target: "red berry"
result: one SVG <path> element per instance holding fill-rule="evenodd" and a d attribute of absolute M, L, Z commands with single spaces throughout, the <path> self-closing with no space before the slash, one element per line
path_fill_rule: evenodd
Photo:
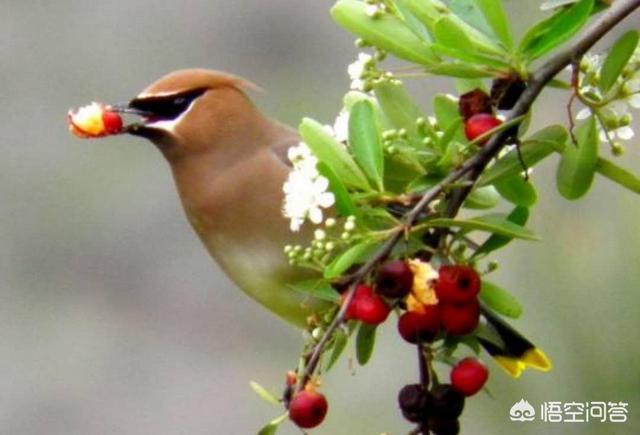
<path fill-rule="evenodd" d="M 325 418 L 328 408 L 328 404 L 325 396 L 312 389 L 307 388 L 294 396 L 289 405 L 289 417 L 298 427 L 307 429 L 318 426 Z"/>
<path fill-rule="evenodd" d="M 423 312 L 406 312 L 400 316 L 398 323 L 398 330 L 403 339 L 410 343 L 416 343 L 420 341 L 428 342 L 433 341 L 440 329 L 440 315 L 438 305 L 425 305 Z"/>
<path fill-rule="evenodd" d="M 409 266 L 403 260 L 392 260 L 384 263 L 378 268 L 376 279 L 376 290 L 384 296 L 391 298 L 400 298 L 406 296 L 411 290 L 413 283 L 413 273 Z"/>
<path fill-rule="evenodd" d="M 467 303 L 475 300 L 480 290 L 481 282 L 479 275 L 472 267 L 460 265 L 444 265 L 439 268 L 439 277 L 436 286 L 436 294 L 440 303 Z"/>
<path fill-rule="evenodd" d="M 112 134 L 121 133 L 123 126 L 123 122 L 121 117 L 118 113 L 105 110 L 102 114 L 102 119 L 106 133 L 108 134 Z"/>
<path fill-rule="evenodd" d="M 458 336 L 469 334 L 477 327 L 479 321 L 480 309 L 478 301 L 477 300 L 472 302 L 463 304 L 443 304 L 440 309 L 442 326 L 449 334 Z"/>
<path fill-rule="evenodd" d="M 456 365 L 452 370 L 450 376 L 451 383 L 456 390 L 466 396 L 471 396 L 481 390 L 487 380 L 489 374 L 485 364 L 474 358 L 465 358 Z"/>
<path fill-rule="evenodd" d="M 386 320 L 390 312 L 390 309 L 384 300 L 379 296 L 374 293 L 369 296 L 362 297 L 357 300 L 356 313 L 356 319 L 368 324 L 375 325 L 382 323 Z"/>
<path fill-rule="evenodd" d="M 345 317 L 346 320 L 358 320 L 357 308 L 359 301 L 365 298 L 369 297 L 373 295 L 373 289 L 367 285 L 361 284 L 356 287 L 351 303 L 348 308 Z M 341 296 L 343 304 L 346 299 L 347 292 L 344 292 Z"/>
<path fill-rule="evenodd" d="M 478 137 L 500 125 L 502 122 L 491 114 L 483 113 L 479 113 L 470 117 L 465 123 L 465 134 L 468 140 L 473 141 Z M 489 138 L 480 142 L 479 145 L 485 145 Z"/>

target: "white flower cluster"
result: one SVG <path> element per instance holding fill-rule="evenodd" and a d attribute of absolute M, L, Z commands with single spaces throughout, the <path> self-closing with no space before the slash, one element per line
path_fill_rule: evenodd
<path fill-rule="evenodd" d="M 630 109 L 640 109 L 640 47 L 638 47 L 627 64 L 621 75 L 605 96 L 598 86 L 603 60 L 601 56 L 588 53 L 582 59 L 580 66 L 581 75 L 579 88 L 583 101 L 593 102 L 579 111 L 576 116 L 577 120 L 586 119 L 593 114 L 598 122 L 599 137 L 602 142 L 606 142 L 619 147 L 615 140 L 628 140 L 634 137 L 634 132 L 631 126 L 633 116 Z"/>
<path fill-rule="evenodd" d="M 335 201 L 334 194 L 327 191 L 329 182 L 327 178 L 319 174 L 317 167 L 317 159 L 305 143 L 301 142 L 296 146 L 292 147 L 288 150 L 288 158 L 293 163 L 293 168 L 283 186 L 283 190 L 285 194 L 283 209 L 283 215 L 290 220 L 290 229 L 297 232 L 307 219 L 315 224 L 320 224 L 324 218 L 322 209 L 331 207 Z"/>
<path fill-rule="evenodd" d="M 373 57 L 371 55 L 364 53 L 359 53 L 357 60 L 348 66 L 347 70 L 348 74 L 352 81 L 351 82 L 350 88 L 355 90 L 365 91 L 365 80 L 367 73 L 367 71 L 374 63 Z"/>

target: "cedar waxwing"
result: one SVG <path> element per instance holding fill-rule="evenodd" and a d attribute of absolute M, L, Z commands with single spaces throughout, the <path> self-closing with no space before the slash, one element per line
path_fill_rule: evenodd
<path fill-rule="evenodd" d="M 310 238 L 308 231 L 290 232 L 288 220 L 282 215 L 283 185 L 290 170 L 286 156 L 288 148 L 299 143 L 296 131 L 263 116 L 243 92 L 256 86 L 237 77 L 219 72 L 201 69 L 187 69 L 171 73 L 147 87 L 125 107 L 111 106 L 121 111 L 142 114 L 145 121 L 127 127 L 128 133 L 151 140 L 162 153 L 170 165 L 180 198 L 188 220 L 210 253 L 230 279 L 255 300 L 286 320 L 302 327 L 309 316 L 327 307 L 327 303 L 294 290 L 289 285 L 308 276 L 309 272 L 290 266 L 282 248 L 287 244 L 307 242 Z"/>

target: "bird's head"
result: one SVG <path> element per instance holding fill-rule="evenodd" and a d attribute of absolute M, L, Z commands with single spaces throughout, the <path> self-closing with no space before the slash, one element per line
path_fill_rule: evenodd
<path fill-rule="evenodd" d="M 177 71 L 164 76 L 147 87 L 127 104 L 110 106 L 110 110 L 142 116 L 142 120 L 126 126 L 124 130 L 128 133 L 146 138 L 156 144 L 170 161 L 186 156 L 218 151 L 223 147 L 233 146 L 241 150 L 245 141 L 255 135 L 260 135 L 262 129 L 267 122 L 243 92 L 247 89 L 258 89 L 255 85 L 238 77 L 220 72 L 202 69 L 188 69 Z"/>

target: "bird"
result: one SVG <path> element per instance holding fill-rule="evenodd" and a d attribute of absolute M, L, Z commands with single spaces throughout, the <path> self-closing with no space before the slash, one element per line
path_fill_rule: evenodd
<path fill-rule="evenodd" d="M 289 323 L 302 327 L 306 326 L 310 317 L 328 307 L 328 302 L 292 289 L 291 284 L 309 277 L 308 271 L 290 266 L 282 248 L 287 244 L 299 244 L 309 240 L 309 228 L 293 233 L 289 228 L 289 221 L 282 215 L 283 187 L 291 168 L 286 155 L 289 148 L 299 143 L 297 132 L 277 121 L 265 117 L 247 96 L 247 91 L 258 87 L 248 81 L 228 73 L 203 69 L 186 69 L 170 73 L 152 83 L 127 104 L 109 106 L 113 110 L 141 115 L 144 119 L 127 127 L 125 131 L 131 135 L 144 138 L 154 143 L 168 163 L 187 219 L 209 253 L 228 277 L 250 297 Z"/>
<path fill-rule="evenodd" d="M 314 277 L 314 272 L 291 266 L 283 252 L 284 245 L 304 244 L 312 238 L 312 228 L 305 224 L 298 232 L 291 231 L 290 224 L 283 214 L 284 185 L 293 167 L 287 156 L 290 148 L 300 143 L 300 138 L 295 130 L 262 114 L 248 97 L 247 91 L 259 89 L 256 85 L 235 75 L 207 69 L 184 69 L 167 74 L 151 84 L 126 104 L 109 105 L 106 112 L 95 102 L 91 107 L 99 112 L 69 114 L 70 129 L 80 137 L 100 137 L 109 135 L 109 126 L 105 117 L 96 122 L 91 113 L 129 113 L 141 116 L 142 120 L 122 128 L 119 117 L 113 130 L 149 140 L 156 146 L 170 166 L 181 203 L 187 219 L 211 256 L 231 280 L 250 297 L 292 325 L 304 328 L 313 324 L 315 318 L 336 304 L 296 290 L 292 284 Z M 483 338 L 478 341 L 511 376 L 518 377 L 526 367 L 547 371 L 552 367 L 544 352 L 484 307 L 483 314 L 488 328 L 493 331 L 493 340 Z"/>

